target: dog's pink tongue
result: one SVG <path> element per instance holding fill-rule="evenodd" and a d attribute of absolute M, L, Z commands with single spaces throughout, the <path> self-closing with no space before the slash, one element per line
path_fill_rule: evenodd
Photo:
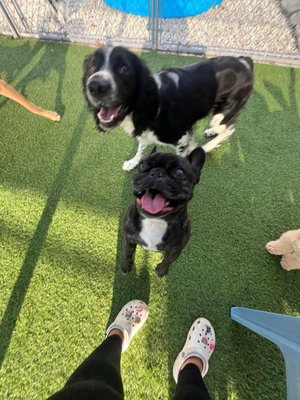
<path fill-rule="evenodd" d="M 151 193 L 147 190 L 146 192 L 141 199 L 141 205 L 144 210 L 151 214 L 156 214 L 163 210 L 165 206 L 165 199 L 161 194 L 157 194 L 153 197 Z"/>
<path fill-rule="evenodd" d="M 100 120 L 109 121 L 118 116 L 120 108 L 120 106 L 116 107 L 111 107 L 111 108 L 103 106 L 100 110 L 97 116 Z"/>

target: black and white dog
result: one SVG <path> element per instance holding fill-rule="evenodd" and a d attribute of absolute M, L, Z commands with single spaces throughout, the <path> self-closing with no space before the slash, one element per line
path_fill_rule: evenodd
<path fill-rule="evenodd" d="M 167 69 L 157 74 L 152 74 L 141 59 L 128 49 L 121 47 L 108 48 L 104 47 L 96 50 L 93 54 L 87 56 L 84 63 L 83 89 L 87 101 L 94 115 L 98 129 L 104 131 L 108 131 L 122 123 L 127 133 L 137 138 L 139 142 L 137 153 L 131 160 L 123 162 L 123 170 L 131 170 L 139 163 L 146 148 L 150 144 L 168 144 L 176 148 L 176 154 L 184 156 L 188 155 L 196 146 L 192 136 L 192 127 L 200 119 L 211 114 L 210 128 L 205 131 L 207 137 L 215 136 L 212 140 L 203 146 L 205 152 L 209 152 L 230 136 L 234 131 L 234 123 L 240 111 L 249 98 L 253 84 L 253 63 L 250 57 L 218 57 L 183 67 Z"/>
<path fill-rule="evenodd" d="M 167 274 L 170 264 L 176 260 L 187 243 L 190 236 L 190 224 L 187 206 L 193 195 L 194 186 L 199 182 L 201 171 L 205 161 L 205 151 L 199 146 L 185 158 L 172 153 L 155 153 L 140 162 L 137 174 L 133 179 L 133 192 L 136 200 L 127 209 L 124 220 L 124 231 L 125 231 L 123 260 L 121 266 L 122 272 L 128 272 L 132 270 L 134 252 L 138 244 L 147 250 L 156 251 L 162 251 L 164 255 L 163 259 L 156 269 L 157 275 L 161 277 Z"/>

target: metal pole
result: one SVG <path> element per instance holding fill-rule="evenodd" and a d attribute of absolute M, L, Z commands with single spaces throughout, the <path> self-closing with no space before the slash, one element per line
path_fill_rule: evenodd
<path fill-rule="evenodd" d="M 151 47 L 152 49 L 155 48 L 155 1 L 157 0 L 149 0 L 150 22 L 151 34 Z"/>
<path fill-rule="evenodd" d="M 159 14 L 159 12 L 160 0 L 154 0 L 155 2 L 155 48 L 157 51 L 158 47 L 159 31 L 160 12 Z"/>
<path fill-rule="evenodd" d="M 18 3 L 17 0 L 12 0 L 12 4 L 13 4 L 16 11 L 17 12 L 20 19 L 26 31 L 32 33 L 25 17 L 21 9 L 21 8 Z"/>
<path fill-rule="evenodd" d="M 10 14 L 8 10 L 3 1 L 0 1 L 0 10 L 4 18 L 10 27 L 14 38 L 20 38 L 20 34 L 19 33 L 15 23 L 14 23 L 13 19 Z"/>

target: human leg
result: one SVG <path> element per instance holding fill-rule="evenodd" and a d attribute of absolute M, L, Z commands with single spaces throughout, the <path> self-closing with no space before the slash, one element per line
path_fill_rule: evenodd
<path fill-rule="evenodd" d="M 148 315 L 148 308 L 146 304 L 139 300 L 135 300 L 126 304 L 121 310 L 113 323 L 107 329 L 106 338 L 101 344 L 71 375 L 63 389 L 51 396 L 48 400 L 65 400 L 69 399 L 76 400 L 90 400 L 102 398 L 106 400 L 122 400 L 124 396 L 120 367 L 121 353 L 126 350 L 130 342 L 134 336 L 142 326 L 146 320 Z"/>
<path fill-rule="evenodd" d="M 184 347 L 178 355 L 173 366 L 173 374 L 174 378 L 177 383 L 175 394 L 173 400 L 208 400 L 211 399 L 204 383 L 203 378 L 206 374 L 208 370 L 208 361 L 215 347 L 215 335 L 214 330 L 210 322 L 204 318 L 198 318 L 193 324 L 189 331 Z"/>

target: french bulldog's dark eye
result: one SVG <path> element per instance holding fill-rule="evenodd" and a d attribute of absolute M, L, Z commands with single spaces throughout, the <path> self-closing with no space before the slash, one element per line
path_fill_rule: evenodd
<path fill-rule="evenodd" d="M 128 66 L 124 64 L 125 65 L 123 65 L 119 68 L 119 72 L 122 74 L 126 74 L 128 71 Z"/>
<path fill-rule="evenodd" d="M 143 172 L 145 168 L 145 162 L 142 161 L 138 166 L 138 170 L 139 172 Z"/>
<path fill-rule="evenodd" d="M 179 168 L 177 168 L 175 172 L 177 177 L 180 178 L 181 178 L 185 177 L 185 173 L 183 169 Z"/>

